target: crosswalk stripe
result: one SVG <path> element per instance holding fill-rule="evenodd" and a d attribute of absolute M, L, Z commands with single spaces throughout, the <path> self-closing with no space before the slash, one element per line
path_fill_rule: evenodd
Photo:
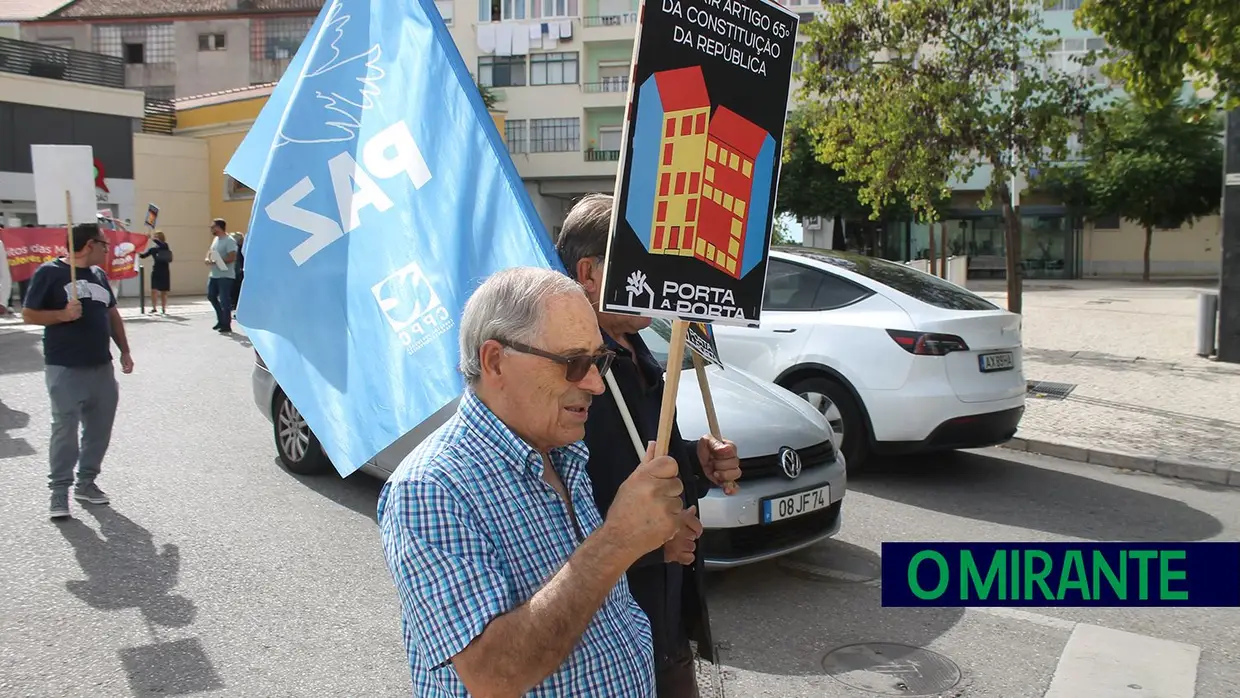
<path fill-rule="evenodd" d="M 1194 698 L 1200 647 L 1079 622 L 1074 628 L 1063 651 L 1045 698 Z"/>

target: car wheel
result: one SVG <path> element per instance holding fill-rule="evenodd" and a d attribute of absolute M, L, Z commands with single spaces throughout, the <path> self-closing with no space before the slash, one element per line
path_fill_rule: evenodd
<path fill-rule="evenodd" d="M 317 475 L 325 473 L 332 467 L 318 441 L 300 413 L 283 392 L 279 392 L 275 400 L 273 426 L 275 440 L 280 461 L 292 473 L 303 475 Z"/>
<path fill-rule="evenodd" d="M 827 419 L 839 442 L 849 471 L 856 472 L 861 469 L 869 455 L 866 426 L 861 409 L 846 387 L 837 381 L 824 377 L 817 376 L 796 381 L 788 389 L 807 401 Z"/>

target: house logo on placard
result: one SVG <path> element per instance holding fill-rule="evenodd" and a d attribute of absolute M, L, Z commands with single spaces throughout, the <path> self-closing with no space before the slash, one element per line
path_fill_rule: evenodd
<path fill-rule="evenodd" d="M 653 309 L 654 305 L 654 294 L 653 290 L 647 282 L 647 278 L 644 272 L 638 270 L 631 273 L 626 280 L 626 290 L 628 293 L 628 305 L 635 308 L 634 303 L 635 298 L 644 295 L 648 298 L 648 302 L 647 307 Z"/>
<path fill-rule="evenodd" d="M 623 215 L 648 254 L 695 259 L 735 279 L 740 279 L 759 266 L 764 256 L 771 205 L 771 192 L 779 156 L 776 140 L 768 131 L 724 105 L 713 105 L 700 65 L 655 72 L 639 86 L 633 130 L 633 164 L 627 176 L 629 194 Z"/>
<path fill-rule="evenodd" d="M 372 292 L 389 325 L 409 352 L 413 353 L 450 329 L 454 324 L 447 309 L 417 263 L 412 262 L 372 286 Z"/>

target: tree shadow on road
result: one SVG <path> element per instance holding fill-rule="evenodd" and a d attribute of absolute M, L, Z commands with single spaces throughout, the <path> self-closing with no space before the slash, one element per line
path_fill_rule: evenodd
<path fill-rule="evenodd" d="M 861 642 L 892 642 L 924 648 L 952 629 L 964 615 L 964 608 L 883 608 L 878 580 L 882 567 L 877 553 L 843 541 L 829 540 L 781 560 L 753 564 L 711 577 L 709 600 L 713 636 L 719 646 L 722 665 L 777 676 L 826 676 L 821 660 L 832 649 Z"/>
<path fill-rule="evenodd" d="M 908 458 L 874 459 L 863 473 L 850 477 L 849 489 L 891 501 L 936 512 L 1025 529 L 1097 541 L 1195 541 L 1209 539 L 1224 530 L 1218 519 L 1177 500 L 1074 474 L 970 452 L 957 452 Z"/>
<path fill-rule="evenodd" d="M 9 435 L 7 431 L 25 428 L 29 423 L 29 414 L 8 407 L 0 399 L 0 459 L 34 455 L 37 451 L 23 438 L 15 438 Z"/>
<path fill-rule="evenodd" d="M 152 640 L 152 644 L 121 649 L 118 654 L 135 695 L 185 694 L 216 689 L 224 686 L 199 641 L 194 638 L 160 642 L 159 628 L 183 628 L 193 624 L 197 609 L 190 599 L 174 593 L 180 569 L 180 549 L 174 544 L 165 544 L 157 550 L 152 533 L 109 506 L 90 506 L 85 509 L 99 522 L 99 533 L 77 518 L 61 520 L 59 531 L 73 547 L 77 561 L 87 579 L 66 581 L 65 587 L 76 597 L 93 608 L 104 611 L 138 610 Z"/>

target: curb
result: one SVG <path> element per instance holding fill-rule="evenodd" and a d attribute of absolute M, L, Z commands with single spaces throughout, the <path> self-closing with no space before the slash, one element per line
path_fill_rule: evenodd
<path fill-rule="evenodd" d="M 1140 455 L 1098 450 L 1041 440 L 1016 437 L 998 447 L 1017 451 L 1033 453 L 1077 462 L 1093 464 L 1118 469 L 1144 472 L 1165 477 L 1195 482 L 1240 488 L 1240 473 L 1221 465 L 1180 461 Z"/>

